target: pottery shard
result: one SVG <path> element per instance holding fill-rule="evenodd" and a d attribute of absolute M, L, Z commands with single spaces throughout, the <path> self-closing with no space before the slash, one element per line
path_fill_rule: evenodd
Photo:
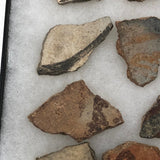
<path fill-rule="evenodd" d="M 60 5 L 69 3 L 74 2 L 86 2 L 91 0 L 57 0 L 59 5 L 60 4 L 62 4 Z"/>
<path fill-rule="evenodd" d="M 93 51 L 95 47 L 97 47 L 106 37 L 111 30 L 113 26 L 110 18 L 108 17 L 104 17 L 91 22 L 80 25 L 58 25 L 51 29 L 47 35 L 43 45 L 43 47 L 41 55 L 41 59 L 40 63 L 38 67 L 38 72 L 40 75 L 45 74 L 53 75 L 57 75 L 68 72 L 75 71 L 85 63 L 88 59 L 90 55 Z"/>
<path fill-rule="evenodd" d="M 158 72 L 158 67 L 160 63 L 160 21 L 158 18 L 154 17 L 149 17 L 147 18 L 135 19 L 131 20 L 127 20 L 119 22 L 116 22 L 117 30 L 118 28 L 119 38 L 117 42 L 117 49 L 119 54 L 123 57 L 126 62 L 128 66 L 128 72 L 127 74 L 129 79 L 139 86 L 143 86 L 149 83 L 154 80 L 157 76 Z"/>
<path fill-rule="evenodd" d="M 29 117 L 30 121 L 37 127 L 46 132 L 55 134 L 60 133 L 69 135 L 79 142 L 88 138 L 108 128 L 111 128 L 121 124 L 123 121 L 122 117 L 119 111 L 104 100 L 99 96 L 94 94 L 89 90 L 85 84 L 85 82 L 81 80 L 73 83 L 69 85 L 61 92 L 53 96 L 45 102 L 42 106 L 32 113 Z"/>
<path fill-rule="evenodd" d="M 132 1 L 143 2 L 145 0 L 129 0 L 127 1 Z"/>
<path fill-rule="evenodd" d="M 157 100 L 153 105 L 151 109 L 146 113 L 143 119 L 142 128 L 141 126 L 140 136 L 144 138 L 153 138 L 155 137 L 160 138 L 160 96 L 158 96 Z"/>
<path fill-rule="evenodd" d="M 118 146 L 114 149 L 110 150 L 103 154 L 103 160 L 160 160 L 160 150 L 156 147 L 138 143 L 134 142 L 125 142 L 127 143 Z"/>
<path fill-rule="evenodd" d="M 96 160 L 94 151 L 92 149 L 89 145 L 88 143 L 83 143 L 83 144 L 72 146 L 70 146 L 66 147 L 59 151 L 51 153 L 40 158 L 35 159 L 38 160 Z"/>

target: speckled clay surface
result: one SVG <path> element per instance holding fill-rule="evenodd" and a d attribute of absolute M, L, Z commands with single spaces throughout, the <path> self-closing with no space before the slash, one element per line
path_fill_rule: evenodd
<path fill-rule="evenodd" d="M 92 93 L 87 87 L 84 81 L 80 81 L 74 82 L 66 87 L 63 91 L 55 95 L 50 98 L 40 107 L 29 116 L 30 121 L 37 127 L 46 132 L 51 133 L 60 133 L 69 135 L 79 142 L 91 137 L 92 136 L 105 130 L 106 129 L 115 127 L 123 123 L 123 121 L 120 111 L 115 108 L 108 102 L 104 100 L 99 96 Z"/>
<path fill-rule="evenodd" d="M 127 74 L 128 78 L 136 84 L 140 86 L 144 86 L 152 81 L 157 77 L 158 73 L 158 69 L 160 62 L 160 19 L 159 19 L 155 17 L 147 17 L 149 18 L 144 18 L 129 20 L 125 20 L 120 22 L 116 22 L 117 29 L 119 34 L 119 38 L 117 42 L 117 50 L 119 54 L 123 57 L 126 62 L 128 66 L 128 70 Z"/>
<path fill-rule="evenodd" d="M 152 146 L 151 146 L 144 144 L 133 142 L 127 142 L 123 144 L 122 144 L 111 150 L 110 150 L 103 154 L 103 160 L 159 160 L 160 158 L 160 152 L 159 148 Z"/>
<path fill-rule="evenodd" d="M 143 119 L 142 126 L 140 134 L 141 137 L 146 138 L 153 138 L 155 137 L 160 138 L 160 96 L 158 96 L 157 100 L 153 105 L 151 109 L 144 115 Z"/>
<path fill-rule="evenodd" d="M 72 146 L 68 146 L 56 152 L 51 153 L 47 155 L 45 155 L 39 158 L 36 158 L 36 160 L 96 160 L 96 157 L 94 152 L 91 147 L 90 147 L 88 143 L 83 143 L 78 145 Z"/>

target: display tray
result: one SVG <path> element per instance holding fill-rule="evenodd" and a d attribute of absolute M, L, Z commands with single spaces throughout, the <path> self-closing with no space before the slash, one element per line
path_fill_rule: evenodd
<path fill-rule="evenodd" d="M 134 2 L 129 2 L 126 0 L 102 0 L 100 1 L 94 0 L 83 3 L 78 3 L 63 5 L 58 5 L 56 0 L 12 0 L 11 5 L 9 25 L 8 49 L 7 46 L 7 39 L 4 40 L 3 61 L 5 65 L 5 58 L 8 56 L 6 71 L 5 87 L 2 83 L 5 90 L 3 98 L 3 108 L 1 133 L 0 156 L 0 160 L 35 160 L 35 158 L 58 150 L 68 145 L 78 144 L 70 136 L 54 134 L 56 135 L 44 133 L 29 122 L 27 116 L 36 109 L 52 95 L 63 90 L 68 83 L 82 79 L 84 80 L 93 93 L 99 95 L 110 102 L 114 106 L 119 109 L 123 116 L 125 123 L 115 128 L 107 130 L 91 138 L 86 140 L 96 152 L 97 159 L 100 160 L 102 153 L 126 141 L 135 141 L 160 147 L 160 141 L 156 139 L 143 139 L 139 137 L 139 133 L 141 125 L 141 120 L 146 111 L 152 106 L 160 92 L 160 75 L 151 83 L 143 87 L 137 86 L 128 79 L 126 75 L 127 66 L 123 59 L 118 55 L 116 49 L 117 31 L 115 26 L 106 39 L 94 51 L 85 65 L 75 72 L 65 74 L 57 76 L 39 76 L 36 71 L 40 58 L 42 44 L 46 34 L 50 28 L 58 24 L 80 24 L 91 21 L 104 16 L 110 16 L 113 22 L 126 19 L 130 19 L 142 17 L 155 16 L 160 18 L 160 14 L 159 10 L 160 6 L 159 0 L 147 0 L 142 3 Z M 7 20 L 5 26 L 7 32 Z M 10 1 L 8 1 L 8 6 Z M 5 76 L 0 77 L 4 78 Z"/>

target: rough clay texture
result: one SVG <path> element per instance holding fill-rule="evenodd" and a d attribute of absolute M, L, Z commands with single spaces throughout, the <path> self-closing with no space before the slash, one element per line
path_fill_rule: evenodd
<path fill-rule="evenodd" d="M 93 49 L 99 45 L 106 37 L 112 28 L 113 26 L 111 21 L 109 17 L 104 17 L 91 22 L 80 25 L 58 25 L 52 28 L 47 35 L 43 45 L 41 61 L 38 67 L 38 73 L 41 74 L 57 75 L 68 72 L 74 71 L 78 69 L 80 67 L 87 61 L 89 56 L 93 51 Z"/>
<path fill-rule="evenodd" d="M 59 5 L 60 3 L 61 5 L 73 2 L 86 2 L 91 0 L 57 0 Z"/>
<path fill-rule="evenodd" d="M 69 85 L 61 92 L 53 96 L 48 100 L 39 108 L 35 111 L 29 116 L 30 121 L 36 126 L 42 130 L 46 132 L 55 134 L 56 133 L 61 133 L 69 135 L 79 142 L 92 136 L 108 128 L 114 127 L 123 123 L 122 117 L 119 111 L 112 106 L 106 101 L 97 95 L 95 95 L 89 90 L 85 84 L 85 82 L 81 80 L 73 83 Z"/>
<path fill-rule="evenodd" d="M 134 142 L 125 142 L 127 143 L 118 146 L 114 149 L 110 150 L 103 154 L 103 160 L 160 160 L 160 150 L 156 147 L 138 143 Z"/>
<path fill-rule="evenodd" d="M 40 158 L 35 159 L 37 160 L 95 160 L 96 158 L 95 159 L 95 154 L 93 150 L 91 148 L 88 143 L 83 143 L 83 144 L 72 146 L 70 146 L 66 147 L 59 151 L 51 153 Z"/>
<path fill-rule="evenodd" d="M 119 38 L 117 42 L 117 49 L 119 54 L 123 57 L 126 62 L 128 66 L 128 70 L 127 74 L 129 79 L 139 86 L 143 86 L 149 83 L 154 80 L 157 76 L 158 72 L 158 67 L 160 63 L 160 21 L 158 18 L 154 17 L 149 17 L 147 18 L 135 19 L 131 20 L 127 20 L 120 22 L 116 22 L 117 30 L 118 28 Z"/>
<path fill-rule="evenodd" d="M 153 138 L 155 137 L 160 138 L 160 96 L 158 96 L 157 100 L 153 105 L 153 106 L 145 115 L 143 119 L 142 127 L 141 129 L 140 136 L 144 138 Z"/>

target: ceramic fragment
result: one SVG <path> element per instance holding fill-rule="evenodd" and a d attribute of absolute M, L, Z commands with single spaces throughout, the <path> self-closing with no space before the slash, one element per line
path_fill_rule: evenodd
<path fill-rule="evenodd" d="M 52 28 L 47 35 L 43 45 L 43 47 L 41 55 L 41 60 L 38 67 L 38 74 L 43 75 L 57 75 L 68 72 L 75 71 L 83 65 L 84 65 L 93 51 L 95 47 L 96 47 L 104 40 L 111 30 L 113 26 L 110 18 L 108 17 L 104 17 L 91 22 L 80 25 L 58 25 Z"/>
<path fill-rule="evenodd" d="M 38 160 L 96 160 L 94 151 L 92 149 L 89 145 L 88 143 L 84 143 L 82 144 L 77 145 L 73 146 L 70 146 L 66 147 L 59 151 L 51 153 L 42 157 L 35 159 Z"/>
<path fill-rule="evenodd" d="M 144 86 L 152 81 L 157 77 L 159 64 L 160 64 L 160 21 L 158 18 L 154 17 L 147 17 L 149 18 L 144 18 L 129 20 L 125 20 L 120 22 L 116 22 L 116 25 L 118 30 L 119 38 L 117 42 L 117 48 L 118 52 L 123 58 L 126 62 L 128 66 L 128 73 L 127 71 L 128 78 L 136 84 L 140 86 Z"/>
<path fill-rule="evenodd" d="M 91 137 L 92 136 L 109 128 L 112 128 L 123 123 L 123 120 L 120 112 L 109 103 L 97 95 L 95 95 L 89 90 L 84 81 L 80 80 L 69 85 L 61 92 L 55 95 L 50 98 L 40 107 L 29 116 L 30 121 L 37 127 L 43 131 L 49 133 L 56 134 L 60 133 L 61 134 L 65 134 L 69 135 L 79 142 Z"/>
<path fill-rule="evenodd" d="M 143 119 L 142 128 L 141 126 L 140 136 L 144 138 L 153 138 L 155 137 L 160 138 L 160 96 L 158 96 L 157 100 L 153 105 L 151 109 L 146 113 Z"/>
<path fill-rule="evenodd" d="M 111 150 L 110 150 L 103 154 L 103 160 L 160 160 L 160 151 L 157 147 L 151 146 L 144 144 L 133 142 L 127 142 L 123 144 L 122 144 Z"/>
<path fill-rule="evenodd" d="M 78 2 L 86 2 L 91 0 L 57 0 L 58 2 L 58 4 L 63 5 L 64 4 Z"/>

